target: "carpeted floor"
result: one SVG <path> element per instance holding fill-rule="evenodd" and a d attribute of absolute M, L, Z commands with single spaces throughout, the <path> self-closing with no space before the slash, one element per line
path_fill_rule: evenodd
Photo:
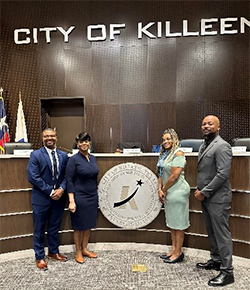
<path fill-rule="evenodd" d="M 159 256 L 162 252 L 166 250 L 165 246 L 129 244 L 118 244 L 96 245 L 94 244 L 89 247 L 98 253 L 98 259 L 92 259 L 86 258 L 84 264 L 77 264 L 74 259 L 73 247 L 69 246 L 61 247 L 61 252 L 67 254 L 68 261 L 63 263 L 47 259 L 48 263 L 48 270 L 44 271 L 38 270 L 35 266 L 33 254 L 32 250 L 8 254 L 4 254 L 0 255 L 0 289 L 16 289 L 20 290 L 35 289 L 43 290 L 47 289 L 52 290 L 58 289 L 63 290 L 87 289 L 118 290 L 129 290 L 173 289 L 177 290 L 182 289 L 188 290 L 189 289 L 213 289 L 207 285 L 208 280 L 219 273 L 216 271 L 208 271 L 195 268 L 196 262 L 205 261 L 209 258 L 208 252 L 190 249 L 184 249 L 185 257 L 184 262 L 170 265 L 162 262 Z M 235 277 L 235 283 L 222 288 L 224 289 L 250 289 L 250 260 L 234 257 Z M 132 264 L 139 264 L 146 265 L 148 271 L 144 272 L 132 272 Z"/>

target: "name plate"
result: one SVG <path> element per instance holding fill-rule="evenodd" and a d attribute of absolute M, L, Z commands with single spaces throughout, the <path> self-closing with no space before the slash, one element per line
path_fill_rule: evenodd
<path fill-rule="evenodd" d="M 180 147 L 180 150 L 184 152 L 184 153 L 187 152 L 193 152 L 193 147 Z"/>
<path fill-rule="evenodd" d="M 123 149 L 123 153 L 126 154 L 137 154 L 141 153 L 141 149 L 139 148 L 125 148 L 127 149 Z"/>
<path fill-rule="evenodd" d="M 234 146 L 233 145 L 232 150 L 233 153 L 238 152 L 238 153 L 241 152 L 243 153 L 246 152 L 247 146 Z"/>
<path fill-rule="evenodd" d="M 33 152 L 33 149 L 27 149 L 23 150 L 19 149 L 14 149 L 13 152 L 14 155 L 18 155 L 21 156 L 19 155 L 24 156 L 30 156 L 31 152 Z"/>

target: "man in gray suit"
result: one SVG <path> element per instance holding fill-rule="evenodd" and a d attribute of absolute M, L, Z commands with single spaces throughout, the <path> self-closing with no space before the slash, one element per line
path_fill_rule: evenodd
<path fill-rule="evenodd" d="M 229 178 L 232 156 L 231 146 L 219 136 L 220 122 L 216 116 L 208 115 L 203 120 L 201 128 L 204 136 L 204 143 L 201 145 L 198 156 L 198 176 L 197 189 L 194 194 L 197 200 L 201 201 L 202 209 L 210 245 L 210 253 L 211 259 L 204 263 L 197 263 L 197 268 L 209 270 L 212 269 L 220 271 L 219 275 L 208 281 L 208 285 L 213 286 L 222 286 L 230 284 L 234 282 L 233 268 L 232 263 L 232 240 L 228 222 L 232 196 L 231 187 L 229 182 Z"/>

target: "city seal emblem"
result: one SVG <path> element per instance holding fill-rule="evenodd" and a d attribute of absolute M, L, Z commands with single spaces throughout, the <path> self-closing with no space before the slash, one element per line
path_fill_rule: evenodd
<path fill-rule="evenodd" d="M 157 193 L 158 183 L 156 175 L 149 169 L 141 164 L 133 163 L 123 163 L 113 167 L 106 172 L 102 178 L 98 186 L 99 202 L 100 209 L 104 216 L 113 224 L 119 227 L 130 229 L 137 229 L 145 226 L 152 222 L 158 215 L 162 206 Z"/>

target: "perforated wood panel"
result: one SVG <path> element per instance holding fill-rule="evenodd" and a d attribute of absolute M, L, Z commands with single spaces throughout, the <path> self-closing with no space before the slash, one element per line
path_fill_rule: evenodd
<path fill-rule="evenodd" d="M 121 113 L 122 135 L 122 141 L 127 142 L 134 142 L 139 140 L 146 148 L 147 146 L 147 137 L 148 131 L 147 133 L 148 123 L 148 108 L 146 104 L 128 104 L 126 105 L 122 105 L 121 108 Z"/>
<path fill-rule="evenodd" d="M 120 110 L 119 105 L 90 105 L 86 107 L 86 131 L 90 134 L 93 141 L 95 145 L 95 152 L 109 152 L 114 153 L 117 147 L 117 146 L 121 139 L 120 136 L 121 132 L 120 129 L 121 125 L 120 116 Z"/>
<path fill-rule="evenodd" d="M 249 20 L 250 8 L 250 1 L 182 1 L 2 1 L 1 6 L 1 37 L 0 48 L 1 76 L 0 86 L 4 89 L 4 95 L 12 142 L 15 135 L 16 117 L 19 93 L 21 91 L 29 138 L 36 148 L 41 146 L 41 129 L 45 119 L 41 117 L 40 98 L 85 96 L 86 114 L 86 128 L 94 136 L 98 152 L 109 152 L 114 149 L 117 143 L 130 140 L 143 142 L 149 152 L 152 145 L 158 142 L 165 127 L 174 127 L 181 138 L 200 138 L 200 122 L 207 113 L 220 116 L 222 126 L 221 135 L 230 142 L 235 137 L 249 137 L 250 63 L 250 30 L 246 25 L 244 34 L 169 38 L 165 38 L 165 21 L 171 21 L 171 32 L 182 32 L 182 20 L 188 20 L 188 31 L 198 31 L 201 18 L 244 17 Z M 16 45 L 13 39 L 13 33 L 15 28 L 28 28 L 32 31 L 29 36 L 33 43 L 32 28 L 60 26 L 67 30 L 73 24 L 75 28 L 69 37 L 69 43 L 64 43 L 62 33 L 52 31 L 50 44 L 45 43 L 45 32 L 38 34 L 38 44 Z M 107 37 L 106 41 L 92 42 L 87 40 L 87 26 L 91 24 L 104 24 L 107 29 Z M 138 21 L 145 25 L 151 21 L 156 23 L 148 30 L 157 38 L 150 38 L 144 35 L 142 39 L 137 38 Z M 111 23 L 125 23 L 126 27 L 113 41 L 109 40 Z M 162 36 L 157 36 L 157 21 L 162 23 Z M 219 19 L 212 29 L 219 31 Z M 110 140 L 110 128 L 113 128 L 113 144 Z M 235 22 L 232 27 L 239 30 L 239 23 Z M 96 31 L 93 35 L 100 33 Z"/>

